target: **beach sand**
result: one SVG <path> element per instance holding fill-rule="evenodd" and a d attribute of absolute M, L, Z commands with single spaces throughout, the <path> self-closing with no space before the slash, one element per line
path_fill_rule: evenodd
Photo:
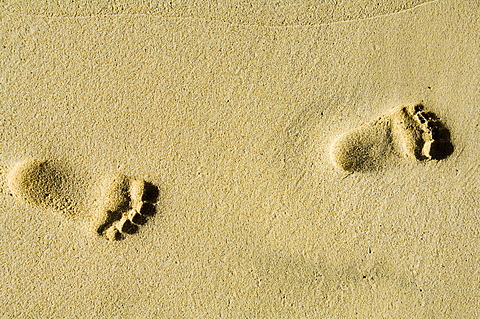
<path fill-rule="evenodd" d="M 4 0 L 0 14 L 0 97 L 0 242 L 0 318 L 474 318 L 480 316 L 480 256 L 479 171 L 480 145 L 475 136 L 479 134 L 480 68 L 480 5 L 474 1 L 387 1 L 325 2 L 316 6 L 308 1 L 224 2 L 102 2 L 58 4 Z M 419 103 L 436 117 L 422 124 L 413 108 Z M 423 146 L 439 142 L 445 156 L 435 156 Z M 430 132 L 426 124 L 433 123 L 437 131 Z"/>

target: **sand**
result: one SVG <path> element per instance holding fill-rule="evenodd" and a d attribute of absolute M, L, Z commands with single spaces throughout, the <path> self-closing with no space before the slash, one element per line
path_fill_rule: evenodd
<path fill-rule="evenodd" d="M 73 1 L 63 4 L 6 0 L 1 7 L 0 227 L 0 318 L 479 318 L 480 293 L 479 135 L 480 5 L 474 1 L 396 1 L 314 2 L 310 1 L 216 2 Z M 434 116 L 417 114 L 418 103 Z"/>

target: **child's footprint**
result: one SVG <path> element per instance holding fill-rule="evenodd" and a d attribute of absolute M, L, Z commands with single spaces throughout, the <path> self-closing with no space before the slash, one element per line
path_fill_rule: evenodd
<path fill-rule="evenodd" d="M 419 161 L 444 159 L 453 153 L 453 146 L 450 141 L 450 132 L 436 116 L 431 112 L 424 110 L 424 106 L 420 104 L 405 106 L 400 106 L 381 116 L 377 119 L 345 133 L 338 138 L 331 144 L 330 153 L 332 162 L 337 168 L 347 171 L 364 171 L 377 169 L 393 154 L 397 153 L 407 158 L 414 159 Z"/>
<path fill-rule="evenodd" d="M 58 212 L 71 219 L 85 223 L 88 229 L 109 239 L 121 239 L 126 234 L 132 234 L 138 231 L 138 226 L 146 223 L 148 217 L 153 216 L 156 211 L 155 204 L 158 198 L 159 192 L 158 188 L 152 184 L 138 179 L 132 179 L 125 176 L 109 176 L 100 183 L 98 191 L 94 192 L 94 185 L 76 176 L 74 172 L 57 161 L 37 159 L 30 159 L 19 162 L 6 173 L 6 184 L 12 195 L 21 200 L 44 210 Z"/>

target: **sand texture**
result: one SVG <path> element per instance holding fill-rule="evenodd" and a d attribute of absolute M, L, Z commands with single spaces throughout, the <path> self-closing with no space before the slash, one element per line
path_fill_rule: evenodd
<path fill-rule="evenodd" d="M 480 2 L 472 1 L 435 0 L 337 1 L 64 1 L 5 1 L 0 6 L 0 318 L 480 318 L 480 143 L 476 140 L 480 131 Z"/>

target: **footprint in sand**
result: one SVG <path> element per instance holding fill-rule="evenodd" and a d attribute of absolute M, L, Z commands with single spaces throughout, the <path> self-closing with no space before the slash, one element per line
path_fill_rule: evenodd
<path fill-rule="evenodd" d="M 108 176 L 95 185 L 82 180 L 76 176 L 74 171 L 70 170 L 57 160 L 27 159 L 16 164 L 6 173 L 6 184 L 12 195 L 19 199 L 43 210 L 57 212 L 68 218 L 84 223 L 90 231 L 111 240 L 123 239 L 127 234 L 134 234 L 139 230 L 139 226 L 145 224 L 149 218 L 156 213 L 156 204 L 159 194 L 159 187 L 140 179 L 130 178 L 124 175 Z"/>
<path fill-rule="evenodd" d="M 389 158 L 392 154 L 419 161 L 440 160 L 445 158 L 452 154 L 454 148 L 450 140 L 450 132 L 435 114 L 424 109 L 423 104 L 416 104 L 405 106 L 398 106 L 382 116 L 355 129 L 348 131 L 336 139 L 331 145 L 330 150 L 331 160 L 335 167 L 349 172 L 374 170 L 381 166 L 384 161 Z"/>

